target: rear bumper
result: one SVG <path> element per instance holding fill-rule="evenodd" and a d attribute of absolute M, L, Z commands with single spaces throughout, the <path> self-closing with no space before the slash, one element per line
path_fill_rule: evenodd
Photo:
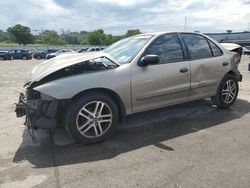
<path fill-rule="evenodd" d="M 25 125 L 30 128 L 37 129 L 53 129 L 57 127 L 57 122 L 56 118 L 58 107 L 58 101 L 56 100 L 49 101 L 37 100 L 33 100 L 27 101 L 24 94 L 20 93 L 19 99 L 15 109 L 16 115 L 18 117 L 26 116 L 26 118 Z"/>

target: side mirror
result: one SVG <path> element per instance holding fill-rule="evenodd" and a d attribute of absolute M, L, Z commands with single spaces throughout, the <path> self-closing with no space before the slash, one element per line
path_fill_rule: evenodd
<path fill-rule="evenodd" d="M 138 63 L 139 66 L 147 66 L 153 64 L 158 64 L 160 61 L 158 55 L 149 54 L 151 55 L 147 55 L 141 58 Z"/>

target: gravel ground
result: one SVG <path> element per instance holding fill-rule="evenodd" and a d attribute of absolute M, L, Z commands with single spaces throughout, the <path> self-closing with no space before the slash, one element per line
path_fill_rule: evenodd
<path fill-rule="evenodd" d="M 250 61 L 249 57 L 243 56 L 240 68 L 244 80 L 240 85 L 240 93 L 237 101 L 231 109 L 225 110 L 219 110 L 210 105 L 210 101 L 206 100 L 197 101 L 150 112 L 142 113 L 128 117 L 126 121 L 112 138 L 105 142 L 88 146 L 76 145 L 63 129 L 59 129 L 53 134 L 43 131 L 35 132 L 40 144 L 33 144 L 23 124 L 24 118 L 15 118 L 14 108 L 18 98 L 18 91 L 21 91 L 27 71 L 42 61 L 37 60 L 19 61 L 0 61 L 0 178 L 0 187 L 134 187 L 223 187 L 227 188 L 234 187 L 250 187 L 250 82 L 250 74 L 247 70 L 247 65 Z"/>

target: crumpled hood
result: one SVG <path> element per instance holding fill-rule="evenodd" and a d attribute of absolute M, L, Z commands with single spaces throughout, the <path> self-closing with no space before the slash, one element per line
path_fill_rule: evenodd
<path fill-rule="evenodd" d="M 55 72 L 59 70 L 78 63 L 89 60 L 101 57 L 106 57 L 111 60 L 116 64 L 119 65 L 119 63 L 117 62 L 111 57 L 107 54 L 103 52 L 92 52 L 90 53 L 71 53 L 63 54 L 59 56 L 45 61 L 34 67 L 32 70 L 29 74 L 27 80 L 27 82 L 32 82 L 39 81 L 50 74 Z"/>

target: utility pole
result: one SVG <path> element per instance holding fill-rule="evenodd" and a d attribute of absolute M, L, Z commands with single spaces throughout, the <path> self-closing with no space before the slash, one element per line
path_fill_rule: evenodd
<path fill-rule="evenodd" d="M 184 31 L 186 31 L 187 19 L 187 15 L 185 18 L 184 27 Z"/>

